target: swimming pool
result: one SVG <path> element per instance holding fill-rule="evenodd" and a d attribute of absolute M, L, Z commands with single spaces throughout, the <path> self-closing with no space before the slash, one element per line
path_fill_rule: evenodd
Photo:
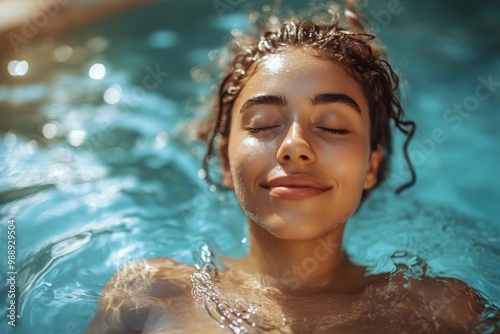
<path fill-rule="evenodd" d="M 9 311 L 2 307 L 1 331 L 9 333 L 81 333 L 92 318 L 98 298 L 105 283 L 121 265 L 138 258 L 162 256 L 193 264 L 193 252 L 206 242 L 222 254 L 242 256 L 247 248 L 244 217 L 231 193 L 212 192 L 199 176 L 203 146 L 190 141 L 184 129 L 197 111 L 196 97 L 209 91 L 206 85 L 194 85 L 189 74 L 193 67 L 208 60 L 207 53 L 220 45 L 230 29 L 244 25 L 243 13 L 262 4 L 248 1 L 197 2 L 163 1 L 131 11 L 56 38 L 30 42 L 17 54 L 2 55 L 3 73 L 0 83 L 1 141 L 0 194 L 2 283 L 8 279 L 6 242 L 9 229 L 16 231 L 16 268 L 15 300 L 20 307 L 15 329 L 4 322 Z M 500 215 L 497 170 L 500 137 L 495 126 L 499 124 L 500 66 L 497 18 L 500 8 L 495 1 L 483 1 L 479 9 L 451 1 L 400 1 L 400 7 L 389 9 L 387 1 L 371 1 L 367 15 L 374 28 L 380 29 L 394 66 L 403 72 L 408 117 L 417 120 L 420 127 L 410 152 L 420 178 L 416 186 L 398 198 L 390 190 L 405 180 L 407 172 L 402 168 L 400 152 L 396 152 L 393 170 L 386 187 L 373 194 L 348 224 L 346 248 L 356 262 L 371 266 L 373 272 L 388 271 L 396 261 L 411 263 L 417 256 L 426 260 L 429 273 L 460 278 L 481 292 L 493 304 L 500 307 L 500 224 L 496 218 Z M 7 62 L 26 60 L 30 68 L 25 76 L 8 75 Z M 11 300 L 8 294 L 11 284 L 2 287 L 2 304 Z M 20 62 L 10 73 L 21 72 L 26 65 Z"/>

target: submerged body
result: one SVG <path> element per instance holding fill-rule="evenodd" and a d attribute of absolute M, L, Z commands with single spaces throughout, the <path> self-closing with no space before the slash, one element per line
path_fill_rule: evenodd
<path fill-rule="evenodd" d="M 482 307 L 481 300 L 462 282 L 450 279 L 404 279 L 403 274 L 366 276 L 364 268 L 351 264 L 347 259 L 341 265 L 345 269 L 335 284 L 295 290 L 279 285 L 273 278 L 250 274 L 245 260 L 231 261 L 222 273 L 213 268 L 208 271 L 175 262 L 168 259 L 150 259 L 127 265 L 110 281 L 103 294 L 96 318 L 88 329 L 86 334 L 113 333 L 238 333 L 364 333 L 374 330 L 384 333 L 439 333 L 474 332 Z M 195 277 L 206 276 L 201 281 Z"/>

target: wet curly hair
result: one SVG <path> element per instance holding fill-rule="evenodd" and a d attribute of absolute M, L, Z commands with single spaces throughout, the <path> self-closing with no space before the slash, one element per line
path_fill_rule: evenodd
<path fill-rule="evenodd" d="M 253 65 L 261 61 L 266 55 L 279 52 L 291 47 L 301 48 L 305 47 L 319 58 L 339 64 L 363 87 L 364 94 L 368 102 L 371 127 L 370 139 L 371 151 L 376 150 L 378 145 L 382 145 L 384 156 L 378 172 L 378 186 L 384 181 L 389 173 L 389 162 L 393 151 L 391 119 L 396 128 L 404 134 L 405 140 L 403 144 L 403 154 L 411 175 L 411 180 L 395 189 L 397 194 L 410 187 L 416 182 L 416 175 L 408 153 L 408 148 L 416 127 L 413 121 L 405 120 L 403 109 L 399 101 L 399 79 L 387 60 L 387 54 L 374 42 L 375 36 L 367 32 L 362 23 L 362 19 L 355 9 L 355 1 L 349 1 L 345 8 L 344 22 L 340 24 L 341 16 L 335 11 L 333 21 L 329 23 L 315 23 L 311 21 L 301 21 L 294 19 L 284 21 L 279 28 L 263 28 L 260 38 L 234 40 L 231 52 L 232 60 L 220 82 L 215 110 L 198 132 L 199 137 L 207 142 L 208 149 L 203 162 L 208 182 L 213 183 L 209 175 L 208 166 L 214 152 L 214 146 L 219 136 L 221 140 L 227 140 L 229 135 L 232 107 L 247 78 L 252 75 Z"/>

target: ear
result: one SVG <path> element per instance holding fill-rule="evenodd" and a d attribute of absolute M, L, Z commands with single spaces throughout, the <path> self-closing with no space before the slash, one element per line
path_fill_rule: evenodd
<path fill-rule="evenodd" d="M 226 187 L 232 189 L 234 189 L 232 175 L 230 169 L 228 150 L 228 138 L 220 138 L 218 141 L 218 148 L 220 159 L 223 175 L 222 184 Z"/>
<path fill-rule="evenodd" d="M 381 145 L 379 144 L 375 150 L 370 153 L 370 158 L 364 184 L 364 190 L 368 190 L 374 187 L 377 183 L 377 178 L 379 167 L 383 157 L 383 150 Z"/>

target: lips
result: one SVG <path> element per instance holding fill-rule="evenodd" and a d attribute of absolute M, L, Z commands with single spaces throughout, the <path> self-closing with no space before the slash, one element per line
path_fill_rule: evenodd
<path fill-rule="evenodd" d="M 299 200 L 308 198 L 319 195 L 331 189 L 331 187 L 320 179 L 304 174 L 294 174 L 290 175 L 286 175 L 273 178 L 261 185 L 265 189 L 269 191 L 269 195 L 274 197 L 292 200 Z"/>

